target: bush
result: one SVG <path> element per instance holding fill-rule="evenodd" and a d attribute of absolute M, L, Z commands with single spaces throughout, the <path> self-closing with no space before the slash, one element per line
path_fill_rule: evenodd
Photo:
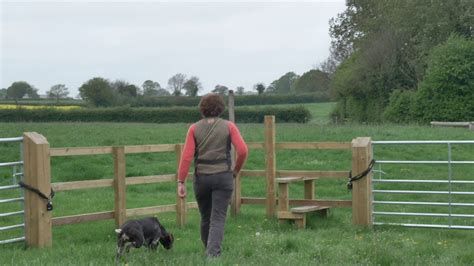
<path fill-rule="evenodd" d="M 431 52 L 428 59 L 428 67 L 423 81 L 419 88 L 416 95 L 417 103 L 415 112 L 422 122 L 437 121 L 471 121 L 474 117 L 474 41 L 457 36 L 452 36 L 444 43 L 434 48 Z"/>
<path fill-rule="evenodd" d="M 389 104 L 386 109 L 384 113 L 384 119 L 391 122 L 400 123 L 407 123 L 412 122 L 418 120 L 414 115 L 415 101 L 415 91 L 409 90 L 396 90 L 391 93 L 390 98 Z"/>
<path fill-rule="evenodd" d="M 0 121 L 5 122 L 136 122 L 159 123 L 191 123 L 199 120 L 201 116 L 197 108 L 180 107 L 164 108 L 139 108 L 119 107 L 117 108 L 86 108 L 67 110 L 51 109 L 42 109 L 30 110 L 22 108 L 0 110 Z M 246 107 L 240 108 L 236 108 L 236 121 L 242 123 L 263 123 L 265 115 L 275 115 L 278 122 L 290 122 L 305 123 L 309 121 L 311 117 L 310 112 L 305 108 L 300 106 L 298 107 L 279 108 L 277 107 L 262 107 L 252 108 Z M 228 117 L 227 110 L 224 116 L 224 119 Z"/>
<path fill-rule="evenodd" d="M 235 106 L 260 105 L 287 104 L 305 103 L 324 102 L 330 101 L 329 93 L 319 92 L 321 93 L 297 94 L 276 95 L 274 94 L 252 95 L 235 95 Z M 169 97 L 139 97 L 130 105 L 134 107 L 160 107 L 183 106 L 194 107 L 199 105 L 200 97 L 172 96 Z"/>

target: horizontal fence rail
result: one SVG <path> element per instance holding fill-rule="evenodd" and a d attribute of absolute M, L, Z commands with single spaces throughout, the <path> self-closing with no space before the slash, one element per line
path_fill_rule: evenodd
<path fill-rule="evenodd" d="M 6 186 L 0 186 L 0 190 L 3 190 L 16 189 L 21 187 L 18 185 L 10 185 Z"/>
<path fill-rule="evenodd" d="M 474 181 L 464 180 L 418 180 L 398 179 L 373 179 L 372 182 L 375 183 L 431 183 L 452 184 L 474 184 Z"/>
<path fill-rule="evenodd" d="M 374 214 L 383 215 L 388 215 L 407 216 L 418 216 L 441 217 L 445 217 L 464 218 L 474 218 L 474 214 L 460 214 L 440 213 L 423 213 L 403 212 L 384 212 L 380 211 L 378 212 L 374 212 Z"/>
<path fill-rule="evenodd" d="M 419 161 L 407 160 L 403 161 L 387 160 L 377 160 L 376 163 L 379 164 L 474 164 L 474 161 Z"/>
<path fill-rule="evenodd" d="M 0 143 L 4 143 L 17 142 L 21 142 L 23 141 L 23 137 L 14 137 L 10 138 L 0 138 Z"/>
<path fill-rule="evenodd" d="M 373 193 L 382 193 L 401 194 L 431 194 L 450 195 L 474 195 L 474 192 L 458 191 L 429 191 L 403 190 L 373 190 Z"/>
<path fill-rule="evenodd" d="M 385 225 L 400 226 L 404 227 L 423 228 L 431 228 L 450 229 L 467 229 L 471 230 L 474 229 L 474 226 L 453 225 L 448 225 L 428 224 L 421 224 L 401 223 L 388 223 L 374 222 L 374 225 Z"/>
<path fill-rule="evenodd" d="M 448 169 L 447 174 L 447 179 L 442 180 L 420 179 L 393 179 L 381 178 L 372 180 L 372 194 L 397 194 L 426 195 L 445 195 L 447 202 L 423 202 L 402 200 L 398 201 L 382 200 L 373 200 L 372 205 L 373 210 L 372 217 L 375 225 L 393 225 L 411 227 L 438 228 L 467 229 L 474 229 L 474 226 L 453 225 L 453 219 L 463 219 L 474 218 L 474 214 L 469 214 L 453 213 L 452 207 L 474 207 L 474 203 L 470 202 L 454 202 L 453 197 L 461 195 L 468 196 L 474 195 L 474 189 L 470 191 L 454 191 L 452 185 L 468 185 L 463 187 L 463 190 L 468 190 L 474 182 L 474 180 L 454 180 L 453 177 L 452 165 L 470 165 L 474 164 L 474 160 L 452 161 L 452 145 L 463 145 L 474 144 L 474 140 L 440 140 L 438 141 L 373 141 L 372 144 L 377 145 L 447 145 L 447 160 L 376 160 L 376 164 L 382 165 L 387 164 L 424 164 L 433 165 L 440 164 L 447 165 Z M 377 216 L 394 216 L 417 217 L 443 217 L 449 219 L 448 224 L 420 224 L 392 222 L 383 222 L 375 221 Z M 385 211 L 376 211 L 375 205 L 404 205 L 408 206 L 412 205 L 440 207 L 448 207 L 448 213 L 442 212 L 437 213 L 421 212 Z M 447 191 L 431 190 L 417 190 L 412 187 L 416 184 L 444 184 L 448 185 Z M 405 184 L 410 185 L 411 190 L 397 189 L 374 189 L 375 184 L 386 184 L 385 188 L 391 184 Z"/>
<path fill-rule="evenodd" d="M 0 243 L 1 244 L 7 244 L 19 242 L 25 241 L 25 237 L 23 235 L 22 237 L 14 238 L 5 240 L 1 240 Z"/>
<path fill-rule="evenodd" d="M 418 205 L 437 206 L 444 206 L 463 207 L 474 207 L 474 203 L 459 203 L 439 202 L 420 202 L 400 201 L 373 201 L 373 204 L 382 204 L 401 205 Z"/>
<path fill-rule="evenodd" d="M 14 162 L 6 162 L 0 163 L 0 167 L 6 167 L 13 166 L 22 165 L 23 163 L 23 161 L 16 161 Z"/>

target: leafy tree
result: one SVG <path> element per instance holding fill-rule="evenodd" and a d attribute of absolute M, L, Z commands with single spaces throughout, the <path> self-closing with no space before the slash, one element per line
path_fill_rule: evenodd
<path fill-rule="evenodd" d="M 468 38 L 473 38 L 472 26 L 474 22 L 472 1 L 455 0 L 449 1 L 436 0 L 430 1 L 377 1 L 373 0 L 357 1 L 351 0 L 346 2 L 347 9 L 330 22 L 331 46 L 331 55 L 335 62 L 340 65 L 332 77 L 332 87 L 334 94 L 338 96 L 338 109 L 343 117 L 351 116 L 357 121 L 380 121 L 384 110 L 388 104 L 391 93 L 394 89 L 407 90 L 416 90 L 418 85 L 424 79 L 427 63 L 427 56 L 434 47 L 444 42 L 453 32 Z"/>
<path fill-rule="evenodd" d="M 19 99 L 23 98 L 25 95 L 33 90 L 33 88 L 31 85 L 24 81 L 16 81 L 18 82 L 13 82 L 7 89 L 7 98 L 14 99 L 16 104 L 17 104 Z"/>
<path fill-rule="evenodd" d="M 330 81 L 329 74 L 317 69 L 313 69 L 305 73 L 300 77 L 293 83 L 293 90 L 298 93 L 317 92 L 317 91 L 324 92 L 328 92 L 329 90 Z"/>
<path fill-rule="evenodd" d="M 290 93 L 292 87 L 295 82 L 299 77 L 298 75 L 293 72 L 288 72 L 282 76 L 277 80 L 273 81 L 270 86 L 274 89 L 271 89 L 267 88 L 267 91 L 271 91 L 275 93 Z"/>
<path fill-rule="evenodd" d="M 59 102 L 59 99 L 62 99 L 67 97 L 69 93 L 68 88 L 63 84 L 55 84 L 57 85 L 53 85 L 47 93 L 48 98 L 52 98 L 56 99 L 57 102 Z"/>
<path fill-rule="evenodd" d="M 6 88 L 2 88 L 1 90 L 0 88 L 0 98 L 6 98 L 7 96 L 7 89 Z"/>
<path fill-rule="evenodd" d="M 186 81 L 186 75 L 185 75 L 181 73 L 177 73 L 168 80 L 168 86 L 172 92 L 173 95 L 176 96 L 181 96 L 184 84 Z"/>
<path fill-rule="evenodd" d="M 159 93 L 157 92 L 161 89 L 162 89 L 159 83 L 151 80 L 146 80 L 142 85 L 143 91 L 143 95 L 146 96 L 158 96 Z"/>
<path fill-rule="evenodd" d="M 417 93 L 416 100 L 416 113 L 424 123 L 435 120 L 440 121 L 471 121 L 474 117 L 474 41 L 457 36 L 451 36 L 444 44 L 440 45 L 433 49 L 428 58 L 428 67 L 424 78 Z"/>
<path fill-rule="evenodd" d="M 120 97 L 125 97 L 127 98 L 132 97 L 136 97 L 139 93 L 139 89 L 138 87 L 123 80 L 117 80 L 111 83 L 111 87 L 116 94 Z"/>
<path fill-rule="evenodd" d="M 198 77 L 194 76 L 191 77 L 191 78 L 184 83 L 183 88 L 186 92 L 186 95 L 194 97 L 197 96 L 198 91 L 201 90 L 202 86 L 200 82 Z"/>
<path fill-rule="evenodd" d="M 265 90 L 265 85 L 262 83 L 258 83 L 254 85 L 254 89 L 257 91 L 259 95 L 263 94 Z"/>
<path fill-rule="evenodd" d="M 109 81 L 103 78 L 99 77 L 95 77 L 84 83 L 79 89 L 80 94 L 81 98 L 90 104 L 94 106 L 111 106 L 114 101 L 113 94 L 113 90 Z"/>
<path fill-rule="evenodd" d="M 238 86 L 236 89 L 236 95 L 244 95 L 245 88 L 241 86 Z"/>
<path fill-rule="evenodd" d="M 216 85 L 214 90 L 212 90 L 213 93 L 217 93 L 223 95 L 227 95 L 229 90 L 228 87 L 221 85 Z"/>
<path fill-rule="evenodd" d="M 170 92 L 165 89 L 161 88 L 160 87 L 157 91 L 156 89 L 156 95 L 154 96 L 169 96 L 171 95 Z"/>
<path fill-rule="evenodd" d="M 26 95 L 30 98 L 36 99 L 39 98 L 38 89 L 37 89 L 33 87 L 31 87 L 31 88 L 27 90 Z"/>

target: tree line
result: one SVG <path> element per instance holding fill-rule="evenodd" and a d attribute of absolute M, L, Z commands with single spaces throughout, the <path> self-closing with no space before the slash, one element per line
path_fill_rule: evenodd
<path fill-rule="evenodd" d="M 454 121 L 471 120 L 474 116 L 474 16 L 474 0 L 419 0 L 415 1 L 405 0 L 384 1 L 374 0 L 348 0 L 346 10 L 330 21 L 331 47 L 331 56 L 320 66 L 331 74 L 331 90 L 338 103 L 332 116 L 353 121 L 374 122 L 390 121 L 397 122 L 424 122 L 432 120 L 449 120 Z"/>
<path fill-rule="evenodd" d="M 83 83 L 79 88 L 79 96 L 89 104 L 93 106 L 117 106 L 126 105 L 140 100 L 146 98 L 172 96 L 184 96 L 195 97 L 204 89 L 198 76 L 187 77 L 185 74 L 177 73 L 168 80 L 167 87 L 163 88 L 158 82 L 151 80 L 145 80 L 140 87 L 123 80 L 117 80 L 113 81 L 100 77 L 95 77 Z M 254 94 L 277 94 L 306 93 L 317 92 L 329 94 L 329 74 L 317 69 L 313 69 L 300 76 L 292 72 L 288 72 L 267 86 L 261 82 L 257 83 L 253 87 L 254 92 L 245 90 L 244 86 L 238 86 L 234 90 L 237 95 Z M 36 88 L 24 81 L 18 81 L 11 84 L 8 88 L 0 90 L 0 98 L 14 99 L 16 102 L 24 97 L 33 98 L 39 98 Z M 46 94 L 48 98 L 56 99 L 56 101 L 67 98 L 69 94 L 69 89 L 63 84 L 56 84 L 49 89 Z M 217 84 L 211 92 L 227 95 L 230 90 L 228 86 Z"/>

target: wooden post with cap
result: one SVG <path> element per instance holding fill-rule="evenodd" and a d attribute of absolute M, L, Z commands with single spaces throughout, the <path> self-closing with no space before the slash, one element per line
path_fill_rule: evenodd
<path fill-rule="evenodd" d="M 35 132 L 27 132 L 23 134 L 24 173 L 24 183 L 37 189 L 46 195 L 50 195 L 51 189 L 51 171 L 50 166 L 49 143 L 45 137 Z M 52 247 L 52 215 L 51 211 L 47 211 L 47 201 L 35 193 L 25 189 L 24 197 L 25 215 L 25 239 L 28 247 Z"/>
<path fill-rule="evenodd" d="M 372 227 L 372 200 L 371 181 L 372 173 L 370 172 L 367 176 L 359 180 L 353 182 L 352 193 L 352 212 L 353 216 L 352 221 L 354 225 L 358 225 L 366 227 Z M 367 169 L 372 159 L 371 137 L 360 137 L 352 140 L 352 175 L 355 176 Z"/>

